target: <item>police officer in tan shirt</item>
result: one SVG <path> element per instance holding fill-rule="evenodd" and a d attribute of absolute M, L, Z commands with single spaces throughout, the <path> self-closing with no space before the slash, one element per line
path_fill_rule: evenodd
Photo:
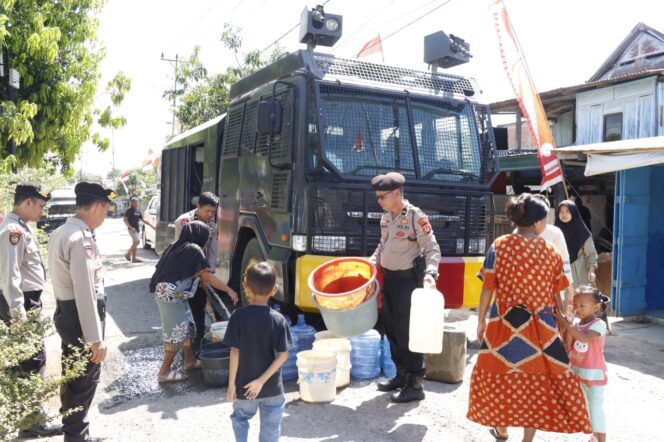
<path fill-rule="evenodd" d="M 42 306 L 41 295 L 45 285 L 45 272 L 40 253 L 37 238 L 28 223 L 39 221 L 46 203 L 52 197 L 37 184 L 26 183 L 17 185 L 15 189 L 13 210 L 7 216 L 0 225 L 0 318 L 5 324 L 10 325 L 25 320 L 28 310 L 40 314 Z M 19 437 L 24 438 L 28 437 L 57 435 L 62 433 L 62 426 L 58 423 L 47 422 L 20 429 Z M 46 359 L 43 343 L 41 349 L 34 355 L 20 364 L 18 368 L 23 372 L 30 375 L 39 374 L 43 376 Z"/>
<path fill-rule="evenodd" d="M 412 352 L 408 349 L 410 316 L 411 295 L 415 288 L 422 287 L 435 288 L 440 260 L 440 249 L 425 213 L 404 199 L 402 190 L 405 182 L 403 175 L 395 172 L 373 177 L 371 183 L 379 203 L 385 212 L 381 220 L 381 241 L 369 260 L 381 267 L 383 272 L 383 294 L 382 315 L 385 331 L 390 343 L 391 353 L 397 368 L 396 378 L 378 383 L 378 389 L 385 392 L 400 389 L 390 397 L 395 402 L 403 403 L 425 399 L 421 381 L 424 374 L 424 360 L 422 354 Z M 418 259 L 425 259 L 420 265 Z"/>
<path fill-rule="evenodd" d="M 97 184 L 82 182 L 75 187 L 77 209 L 75 216 L 67 219 L 66 223 L 53 232 L 48 245 L 49 265 L 57 306 L 54 318 L 55 327 L 62 340 L 63 357 L 73 354 L 69 346 L 82 347 L 82 342 L 91 346 L 91 353 L 84 375 L 67 383 L 62 387 L 60 396 L 63 412 L 80 406 L 79 410 L 63 417 L 65 442 L 88 440 L 89 426 L 87 414 L 93 399 L 100 376 L 101 364 L 105 360 L 107 350 L 104 340 L 105 300 L 104 294 L 102 262 L 93 232 L 103 223 L 111 202 L 116 196 L 114 192 Z"/>

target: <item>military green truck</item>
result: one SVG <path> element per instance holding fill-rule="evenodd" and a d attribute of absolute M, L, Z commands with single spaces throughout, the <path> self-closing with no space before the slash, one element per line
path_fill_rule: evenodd
<path fill-rule="evenodd" d="M 472 80 L 440 72 L 429 72 L 346 59 L 312 51 L 311 47 L 291 53 L 230 87 L 231 104 L 227 113 L 177 136 L 163 148 L 161 166 L 161 199 L 156 249 L 159 254 L 172 241 L 176 216 L 195 207 L 196 195 L 210 190 L 219 196 L 218 225 L 218 276 L 238 291 L 241 277 L 250 258 L 269 259 L 278 270 L 280 290 L 275 299 L 305 311 L 315 311 L 305 279 L 315 266 L 336 256 L 370 256 L 379 242 L 381 211 L 369 181 L 375 175 L 395 170 L 406 176 L 405 197 L 427 213 L 444 257 L 441 263 L 441 286 L 448 306 L 472 305 L 474 274 L 492 237 L 493 213 L 492 195 L 489 188 L 497 173 L 494 137 L 488 107 L 476 101 L 480 93 Z M 436 47 L 430 63 L 444 64 L 453 40 L 441 32 L 443 55 Z"/>

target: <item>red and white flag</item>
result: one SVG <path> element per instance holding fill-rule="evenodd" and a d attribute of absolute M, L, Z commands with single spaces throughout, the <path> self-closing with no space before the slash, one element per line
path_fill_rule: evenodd
<path fill-rule="evenodd" d="M 126 194 L 128 195 L 129 193 L 128 189 L 125 183 L 129 180 L 129 172 L 123 172 L 118 178 L 118 179 L 123 186 L 124 189 Z"/>
<path fill-rule="evenodd" d="M 155 153 L 151 148 L 149 148 L 147 154 L 146 160 L 144 162 L 142 169 L 143 172 L 146 172 L 150 170 L 154 167 L 157 167 L 158 160 L 158 156 Z"/>
<path fill-rule="evenodd" d="M 537 145 L 539 165 L 542 176 L 542 191 L 563 180 L 561 167 L 556 155 L 552 152 L 555 142 L 542 104 L 527 67 L 523 53 L 502 0 L 490 0 L 490 10 L 493 17 L 502 61 L 508 78 L 512 86 L 515 96 L 528 125 L 533 139 Z"/>
<path fill-rule="evenodd" d="M 363 57 L 368 57 L 375 54 L 380 54 L 380 59 L 384 64 L 384 57 L 380 35 L 379 33 L 376 37 L 366 43 L 360 50 L 356 56 L 356 60 Z"/>

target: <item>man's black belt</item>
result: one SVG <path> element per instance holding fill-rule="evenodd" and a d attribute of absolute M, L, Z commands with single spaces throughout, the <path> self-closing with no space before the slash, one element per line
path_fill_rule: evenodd
<path fill-rule="evenodd" d="M 385 278 L 392 279 L 409 279 L 414 277 L 414 268 L 403 270 L 389 270 L 382 267 L 383 274 Z"/>

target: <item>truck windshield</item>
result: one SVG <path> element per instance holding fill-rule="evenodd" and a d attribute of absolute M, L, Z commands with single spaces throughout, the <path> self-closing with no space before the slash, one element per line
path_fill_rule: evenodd
<path fill-rule="evenodd" d="M 472 107 L 464 102 L 457 105 L 430 100 L 411 98 L 408 102 L 401 96 L 344 89 L 336 86 L 321 85 L 321 112 L 323 151 L 328 161 L 343 175 L 362 175 L 371 176 L 389 171 L 399 171 L 407 177 L 426 180 L 454 182 L 480 182 L 481 158 L 479 138 Z"/>

